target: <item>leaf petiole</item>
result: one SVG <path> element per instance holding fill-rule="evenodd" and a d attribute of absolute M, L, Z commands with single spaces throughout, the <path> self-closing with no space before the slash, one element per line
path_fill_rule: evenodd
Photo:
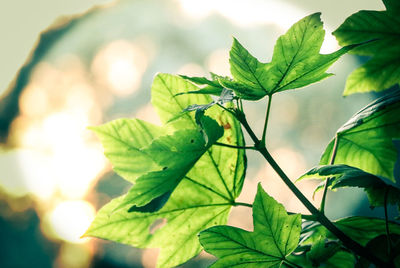
<path fill-rule="evenodd" d="M 235 116 L 236 116 L 235 112 L 230 109 L 229 109 L 218 103 L 215 104 L 220 107 L 224 110 L 230 113 Z"/>
<path fill-rule="evenodd" d="M 214 145 L 225 147 L 237 149 L 249 149 L 256 150 L 256 147 L 252 146 L 237 146 L 223 143 L 217 142 L 215 142 Z"/>
<path fill-rule="evenodd" d="M 270 111 L 272 99 L 272 94 L 268 96 L 267 110 L 265 120 L 263 131 L 261 142 L 261 144 L 265 146 L 265 141 L 267 128 L 268 122 Z"/>

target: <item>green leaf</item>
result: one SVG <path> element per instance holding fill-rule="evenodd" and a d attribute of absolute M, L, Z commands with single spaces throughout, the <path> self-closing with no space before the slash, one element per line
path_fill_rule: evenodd
<path fill-rule="evenodd" d="M 325 267 L 328 268 L 351 268 L 355 267 L 356 261 L 356 259 L 354 255 L 349 252 L 345 251 L 339 251 L 336 253 L 330 258 L 325 262 Z"/>
<path fill-rule="evenodd" d="M 347 46 L 333 53 L 324 55 L 319 54 L 325 35 L 323 28 L 323 24 L 320 19 L 320 13 L 315 13 L 304 18 L 295 24 L 288 30 L 286 34 L 279 37 L 275 46 L 272 61 L 268 66 L 266 85 L 264 85 L 270 93 L 274 93 L 290 89 L 300 88 L 319 81 L 331 75 L 333 75 L 325 72 L 338 58 L 350 50 L 355 46 Z"/>
<path fill-rule="evenodd" d="M 195 91 L 191 91 L 179 93 L 176 95 L 191 94 L 197 94 L 212 95 L 219 96 L 222 92 L 223 88 L 221 87 L 206 86 L 200 89 Z"/>
<path fill-rule="evenodd" d="M 400 11 L 400 2 L 397 0 L 383 0 L 384 5 L 385 4 L 387 11 L 393 13 L 397 13 L 397 15 Z"/>
<path fill-rule="evenodd" d="M 314 253 L 310 251 L 305 254 L 294 254 L 290 255 L 287 259 L 292 263 L 297 265 L 296 267 L 315 267 L 338 268 L 351 268 L 355 267 L 356 259 L 352 253 L 342 250 L 337 246 L 340 244 L 329 240 L 327 243 L 318 243 L 319 239 L 313 246 Z M 293 268 L 293 265 L 282 265 L 281 267 L 289 268 Z"/>
<path fill-rule="evenodd" d="M 125 199 L 126 203 L 137 207 L 143 207 L 155 199 L 164 195 L 169 195 L 199 159 L 210 147 L 214 143 L 223 135 L 223 128 L 211 118 L 207 117 L 202 117 L 202 126 L 207 138 L 206 142 L 200 131 L 196 129 L 176 131 L 171 135 L 162 136 L 153 140 L 147 148 L 140 148 L 148 143 L 159 133 L 167 132 L 165 130 L 137 120 L 117 120 L 99 127 L 92 128 L 101 138 L 106 150 L 106 154 L 113 164 L 116 171 L 121 171 L 120 174 L 128 180 L 136 183 L 130 190 Z M 152 204 L 154 209 L 160 208 L 166 201 L 165 198 L 157 199 L 157 204 Z M 141 129 L 144 133 L 140 134 Z"/>
<path fill-rule="evenodd" d="M 178 76 L 160 73 L 154 78 L 151 90 L 152 97 L 151 101 L 157 112 L 162 122 L 166 123 L 180 113 L 187 107 L 191 105 L 203 105 L 211 103 L 212 99 L 208 95 L 196 94 L 180 94 L 182 93 L 199 90 L 199 88 L 190 82 Z M 185 114 L 185 115 L 173 121 L 172 123 L 175 129 L 190 129 L 196 128 L 196 124 L 192 124 L 194 118 L 189 114 Z"/>
<path fill-rule="evenodd" d="M 111 161 L 114 171 L 127 180 L 133 183 L 138 177 L 147 172 L 161 169 L 162 167 L 154 161 L 152 157 L 141 150 L 150 145 L 154 139 L 166 133 L 166 130 L 155 125 L 136 119 L 118 119 L 103 125 L 89 128 L 97 134 L 104 148 L 106 157 Z"/>
<path fill-rule="evenodd" d="M 320 17 L 320 13 L 316 13 L 304 18 L 295 24 L 283 35 L 279 37 L 275 45 L 271 63 L 261 63 L 254 57 L 235 39 L 234 40 L 230 54 L 230 58 L 231 72 L 234 80 L 220 79 L 220 83 L 224 86 L 234 90 L 238 97 L 245 99 L 254 100 L 260 99 L 266 95 L 269 95 L 286 90 L 300 88 L 319 81 L 332 75 L 325 71 L 341 56 L 358 45 L 353 45 L 347 46 L 331 54 L 319 54 L 324 39 L 325 33 Z"/>
<path fill-rule="evenodd" d="M 249 232 L 235 227 L 227 226 L 215 226 L 200 233 L 200 242 L 206 251 L 220 258 L 211 267 L 261 267 L 277 267 L 288 260 L 286 258 L 298 245 L 301 227 L 301 215 L 287 215 L 284 207 L 267 194 L 259 184 L 253 207 L 253 212 L 254 232 Z"/>
<path fill-rule="evenodd" d="M 126 205 L 124 209 L 115 210 L 124 202 L 124 196 L 114 199 L 100 210 L 85 236 L 93 236 L 126 244 L 141 248 L 161 248 L 160 254 L 158 257 L 157 267 L 173 267 L 182 264 L 199 253 L 202 249 L 199 243 L 197 235 L 200 231 L 209 227 L 220 224 L 225 224 L 231 207 L 231 205 L 223 198 L 197 183 L 184 179 L 173 193 L 167 203 L 161 210 L 151 213 L 128 212 L 130 206 Z"/>
<path fill-rule="evenodd" d="M 371 240 L 376 237 L 380 235 L 386 234 L 385 220 L 376 218 L 355 216 L 336 220 L 334 223 L 336 226 L 351 238 L 359 243 L 364 246 Z M 307 228 L 304 228 L 302 234 L 301 245 L 309 245 L 314 243 L 322 237 L 326 237 L 328 239 L 336 239 L 336 237 L 331 233 L 323 226 L 318 223 L 316 223 Z M 391 221 L 389 224 L 390 232 L 393 234 L 400 234 L 400 225 Z"/>
<path fill-rule="evenodd" d="M 369 40 L 376 39 L 376 41 L 360 46 L 352 51 L 354 54 L 373 57 L 368 62 L 351 73 L 347 80 L 344 95 L 349 95 L 358 92 L 381 91 L 390 87 L 400 82 L 400 13 L 398 0 L 386 0 L 384 3 L 386 7 L 387 11 L 370 11 L 362 10 L 352 15 L 333 33 L 341 46 L 364 42 Z"/>
<path fill-rule="evenodd" d="M 179 76 L 197 85 L 206 85 L 214 87 L 218 87 L 222 89 L 221 85 L 218 82 L 218 78 L 219 76 L 213 73 L 211 73 L 211 80 L 204 77 L 191 77 L 183 75 L 181 75 Z"/>
<path fill-rule="evenodd" d="M 158 267 L 173 267 L 181 264 L 198 254 L 202 250 L 196 235 L 202 230 L 218 224 L 225 224 L 233 201 L 240 194 L 243 184 L 246 166 L 245 151 L 241 150 L 218 146 L 211 146 L 185 176 L 172 193 L 167 192 L 143 207 L 134 207 L 130 204 L 126 204 L 126 196 L 115 199 L 100 210 L 86 235 L 115 241 L 143 248 L 160 248 L 160 254 L 158 260 Z M 153 83 L 152 90 L 152 101 L 164 124 L 189 105 L 196 104 L 206 104 L 212 101 L 210 97 L 206 95 L 177 94 L 193 90 L 199 90 L 196 86 L 180 77 L 166 74 L 158 74 Z M 240 124 L 231 114 L 215 106 L 206 111 L 206 115 L 217 121 L 224 129 L 224 135 L 218 140 L 231 145 L 244 146 L 244 141 Z M 162 147 L 162 142 L 170 139 L 171 133 L 199 130 L 194 116 L 189 113 L 166 125 L 165 129 L 169 131 L 154 138 L 145 149 L 153 148 L 158 149 Z M 167 154 L 151 159 L 157 163 L 168 161 Z M 161 220 L 167 221 L 165 225 L 157 229 L 157 223 Z M 170 193 L 171 195 L 165 205 L 159 210 L 159 203 L 164 203 Z M 156 170 L 161 170 L 165 166 L 157 164 L 161 168 Z M 212 126 L 205 128 L 214 131 Z M 185 161 L 183 158 L 177 161 Z"/>
<path fill-rule="evenodd" d="M 385 196 L 387 199 L 387 204 L 396 204 L 400 207 L 400 189 L 395 186 L 388 183 L 379 177 L 354 167 L 352 167 L 345 165 L 329 165 L 325 166 L 320 166 L 312 169 L 298 179 L 315 178 L 325 180 L 330 177 L 329 184 L 329 188 L 333 190 L 342 187 L 358 187 L 363 188 L 367 193 L 370 204 L 372 207 L 385 206 Z M 322 189 L 324 184 L 317 187 L 316 191 Z"/>
<path fill-rule="evenodd" d="M 236 96 L 243 99 L 250 100 L 258 100 L 262 98 L 266 95 L 264 91 L 253 90 L 249 90 L 250 87 L 244 84 L 235 81 L 229 78 L 222 78 L 222 77 L 217 81 L 226 88 L 230 89 L 235 92 Z"/>
<path fill-rule="evenodd" d="M 314 267 L 319 267 L 320 263 L 325 263 L 328 259 L 332 258 L 340 249 L 340 245 L 338 243 L 332 242 L 326 243 L 329 241 L 326 241 L 325 237 L 320 237 L 311 247 L 310 251 L 306 254 L 307 258 L 312 262 Z"/>
<path fill-rule="evenodd" d="M 204 77 L 191 77 L 183 75 L 180 75 L 180 77 L 184 78 L 184 79 L 203 87 L 198 90 L 194 91 L 190 91 L 186 92 L 178 93 L 178 95 L 183 94 L 209 94 L 219 96 L 221 95 L 223 88 L 219 83 L 217 78 L 218 76 L 212 73 L 212 79 L 214 80 L 210 80 Z"/>
<path fill-rule="evenodd" d="M 375 255 L 383 260 L 388 261 L 394 263 L 394 267 L 400 267 L 400 235 L 394 234 L 390 234 L 389 240 L 387 235 L 381 235 L 371 240 L 366 246 L 369 249 L 374 252 Z M 389 243 L 392 244 L 390 248 L 388 247 Z"/>
<path fill-rule="evenodd" d="M 232 200 L 238 196 L 242 188 L 244 177 L 244 172 L 246 165 L 245 151 L 219 146 L 214 146 L 202 157 L 196 165 L 197 169 L 192 169 L 188 175 L 190 177 L 201 177 L 200 182 L 207 185 L 211 185 L 211 188 L 228 197 Z M 178 114 L 187 107 L 194 104 L 198 105 L 211 103 L 212 99 L 206 95 L 193 95 L 189 94 L 181 95 L 176 95 L 180 93 L 199 89 L 191 83 L 178 76 L 166 74 L 158 74 L 154 80 L 152 88 L 152 102 L 161 119 L 164 123 Z M 244 146 L 244 140 L 240 124 L 231 114 L 218 107 L 214 106 L 206 110 L 206 115 L 216 120 L 224 129 L 224 135 L 218 142 L 233 145 Z M 197 128 L 196 120 L 192 114 L 188 113 L 171 123 L 175 129 L 190 129 Z M 207 174 L 205 177 L 203 169 L 207 169 Z"/>
<path fill-rule="evenodd" d="M 152 157 L 153 161 L 162 166 L 162 170 L 150 172 L 138 178 L 134 185 L 126 196 L 125 203 L 134 206 L 141 207 L 147 204 L 156 198 L 173 191 L 180 182 L 200 158 L 211 146 L 211 145 L 223 135 L 223 128 L 218 125 L 215 121 L 207 117 L 202 118 L 204 130 L 207 134 L 207 143 L 204 139 L 202 134 L 197 130 L 183 130 L 174 132 L 173 135 L 163 136 L 153 141 L 151 145 L 147 148 L 143 149 L 144 153 Z"/>
<path fill-rule="evenodd" d="M 265 81 L 263 80 L 267 79 L 267 72 L 266 68 L 267 64 L 261 63 L 254 57 L 234 38 L 231 50 L 230 51 L 230 58 L 229 60 L 231 73 L 235 80 L 236 84 L 240 84 L 244 90 L 240 90 L 236 87 L 229 86 L 228 82 L 222 83 L 222 85 L 231 89 L 234 90 L 238 97 L 245 99 L 254 100 L 260 99 L 269 93 L 264 86 Z M 221 82 L 225 81 L 220 79 L 219 81 Z"/>
<path fill-rule="evenodd" d="M 395 91 L 371 103 L 357 113 L 337 131 L 337 137 L 336 154 L 334 160 L 334 164 L 344 164 L 362 169 L 367 172 L 394 180 L 393 170 L 398 154 L 392 139 L 400 137 L 400 101 L 400 91 Z M 320 165 L 326 165 L 330 164 L 332 155 L 335 150 L 335 139 L 333 139 L 326 148 L 321 158 Z"/>

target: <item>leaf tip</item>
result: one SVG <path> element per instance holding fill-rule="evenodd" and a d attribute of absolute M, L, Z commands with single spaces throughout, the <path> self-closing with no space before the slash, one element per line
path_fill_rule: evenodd
<path fill-rule="evenodd" d="M 93 133 L 97 133 L 99 130 L 100 126 L 87 126 L 86 129 L 95 132 Z"/>

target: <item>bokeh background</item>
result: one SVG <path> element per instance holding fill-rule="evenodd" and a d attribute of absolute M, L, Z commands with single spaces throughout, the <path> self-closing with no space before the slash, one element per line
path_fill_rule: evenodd
<path fill-rule="evenodd" d="M 275 40 L 295 22 L 307 15 L 321 10 L 327 36 L 321 52 L 329 53 L 339 48 L 331 34 L 349 15 L 361 9 L 384 9 L 379 0 L 330 1 L 296 0 L 202 0 L 122 0 L 118 1 L 100 0 L 14 0 L 0 2 L 0 263 L 0 267 L 154 267 L 158 250 L 142 250 L 97 239 L 80 238 L 93 219 L 96 211 L 111 199 L 125 192 L 130 185 L 113 172 L 97 139 L 86 127 L 122 117 L 135 117 L 158 123 L 158 118 L 149 103 L 151 82 L 157 72 L 192 75 L 207 75 L 209 71 L 229 76 L 228 54 L 233 35 L 261 61 L 270 61 Z M 338 127 L 375 96 L 366 94 L 358 94 L 345 98 L 341 98 L 346 76 L 364 60 L 347 54 L 330 69 L 335 76 L 307 88 L 277 94 L 273 102 L 267 143 L 277 161 L 293 180 L 310 168 L 317 165 L 321 154 Z M 289 211 L 307 212 L 279 180 L 270 167 L 257 155 L 250 153 L 247 177 L 240 201 L 252 203 L 256 190 L 256 185 L 260 180 L 267 192 L 283 203 Z M 362 191 L 353 190 L 329 194 L 327 208 L 328 216 L 333 219 L 349 214 L 382 215 L 379 209 L 370 211 Z M 253 127 L 260 133 L 264 119 L 265 100 L 245 105 Z M 237 208 L 232 213 L 229 224 L 252 230 L 251 211 L 247 208 Z M 213 260 L 208 254 L 202 254 L 183 267 L 204 267 Z M 298 185 L 311 198 L 315 182 L 304 182 Z M 316 195 L 314 202 L 318 204 L 320 197 Z"/>

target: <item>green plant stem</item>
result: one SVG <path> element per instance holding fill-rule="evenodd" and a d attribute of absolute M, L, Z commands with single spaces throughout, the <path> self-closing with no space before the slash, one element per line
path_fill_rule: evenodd
<path fill-rule="evenodd" d="M 243 206 L 252 208 L 254 206 L 252 204 L 240 202 L 236 202 L 232 205 L 237 206 Z"/>
<path fill-rule="evenodd" d="M 263 144 L 265 147 L 266 130 L 267 132 L 268 121 L 270 112 L 272 97 L 272 95 L 271 94 L 268 98 L 267 111 L 266 113 L 264 126 L 262 135 L 261 144 Z"/>
<path fill-rule="evenodd" d="M 370 250 L 362 246 L 348 236 L 338 228 L 320 211 L 312 204 L 294 184 L 284 172 L 272 157 L 264 145 L 262 145 L 260 141 L 254 133 L 248 123 L 243 113 L 237 113 L 237 118 L 241 123 L 253 141 L 257 149 L 263 156 L 275 171 L 279 175 L 282 180 L 316 219 L 319 222 L 339 239 L 347 248 L 351 250 L 358 255 L 361 256 L 380 267 L 394 267 L 394 266 L 383 261 L 370 252 Z"/>
<path fill-rule="evenodd" d="M 257 149 L 253 146 L 237 146 L 223 143 L 217 142 L 215 142 L 214 145 L 226 147 L 237 149 L 251 149 L 255 150 Z"/>
<path fill-rule="evenodd" d="M 325 184 L 321 201 L 320 206 L 320 210 L 323 214 L 324 212 L 326 201 L 327 192 L 328 190 L 331 177 L 329 177 L 325 180 Z M 333 165 L 335 160 L 336 155 L 338 146 L 339 138 L 338 134 L 336 134 L 334 144 L 332 153 L 330 161 L 330 165 Z"/>
<path fill-rule="evenodd" d="M 233 110 L 229 109 L 218 103 L 216 105 L 223 109 L 224 110 L 230 113 L 235 116 L 236 116 L 236 114 Z"/>

